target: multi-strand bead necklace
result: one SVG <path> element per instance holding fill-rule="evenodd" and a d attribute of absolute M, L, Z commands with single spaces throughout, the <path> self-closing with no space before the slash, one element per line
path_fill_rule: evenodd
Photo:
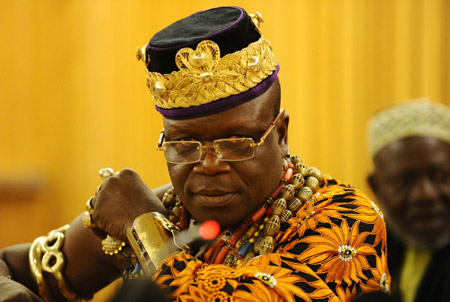
<path fill-rule="evenodd" d="M 227 229 L 223 232 L 213 244 L 208 247 L 201 257 L 206 263 L 224 264 L 230 266 L 235 266 L 256 256 L 271 253 L 274 249 L 279 238 L 281 225 L 294 215 L 302 205 L 310 200 L 318 189 L 323 177 L 321 171 L 313 167 L 306 167 L 299 156 L 287 156 L 283 161 L 283 169 L 280 184 L 273 193 L 257 211 L 250 215 L 236 227 Z M 190 221 L 190 214 L 182 204 L 172 188 L 164 194 L 163 203 L 170 212 L 169 219 L 182 230 L 187 228 Z"/>

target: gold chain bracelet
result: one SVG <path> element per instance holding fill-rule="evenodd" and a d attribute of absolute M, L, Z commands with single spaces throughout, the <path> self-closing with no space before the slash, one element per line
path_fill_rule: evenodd
<path fill-rule="evenodd" d="M 65 261 L 63 253 L 60 250 L 64 244 L 65 234 L 66 230 L 70 227 L 66 225 L 50 232 L 49 232 L 47 236 L 38 237 L 32 244 L 29 253 L 29 263 L 32 276 L 38 287 L 39 293 L 46 302 L 53 300 L 50 293 L 47 279 L 45 278 L 44 273 L 51 274 L 56 279 L 60 291 L 65 298 L 69 301 L 81 301 L 81 299 L 72 289 L 64 277 L 62 272 L 64 268 Z"/>

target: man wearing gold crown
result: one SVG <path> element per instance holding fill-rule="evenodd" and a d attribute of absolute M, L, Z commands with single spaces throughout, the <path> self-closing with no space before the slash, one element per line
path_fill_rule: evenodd
<path fill-rule="evenodd" d="M 388 262 L 392 278 L 392 294 L 403 301 L 450 301 L 450 225 L 448 221 L 450 214 L 450 108 L 442 104 L 434 103 L 427 99 L 416 99 L 386 108 L 375 115 L 371 120 L 369 126 L 369 147 L 374 163 L 374 170 L 369 177 L 369 182 L 379 201 L 387 220 L 388 228 Z"/>
<path fill-rule="evenodd" d="M 311 167 L 307 167 L 298 156 L 289 155 L 287 142 L 289 116 L 280 106 L 279 67 L 268 41 L 261 35 L 259 24 L 262 20 L 259 14 L 249 15 L 239 7 L 220 7 L 196 13 L 174 23 L 156 34 L 136 55 L 146 64 L 148 85 L 156 108 L 163 116 L 164 127 L 157 147 L 164 153 L 172 182 L 169 186 L 151 191 L 133 170 L 125 169 L 116 174 L 108 169 L 100 171 L 105 181 L 86 205 L 87 211 L 70 224 L 37 239 L 32 244 L 4 249 L 1 261 L 3 286 L 23 293 L 18 283 L 25 285 L 45 301 L 87 298 L 122 274 L 128 279 L 141 275 L 150 277 L 170 294 L 171 298 L 183 301 L 343 301 L 365 292 L 389 290 L 390 277 L 387 269 L 385 226 L 378 208 L 362 192 Z M 211 220 L 218 222 L 222 231 L 213 242 L 194 245 L 182 240 L 196 225 Z M 28 297 L 36 296 L 28 291 Z"/>

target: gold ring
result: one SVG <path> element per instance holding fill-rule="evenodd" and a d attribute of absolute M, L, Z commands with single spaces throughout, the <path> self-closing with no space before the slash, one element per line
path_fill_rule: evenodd
<path fill-rule="evenodd" d="M 102 241 L 102 248 L 106 255 L 112 255 L 116 254 L 121 251 L 126 244 L 126 243 L 120 240 L 114 238 L 109 235 L 107 235 L 107 237 L 103 240 Z M 119 174 L 119 172 L 114 173 L 114 170 L 111 168 L 103 168 L 99 170 L 99 175 L 102 179 L 104 181 L 115 174 Z M 89 222 L 87 217 L 86 219 L 86 224 L 90 223 L 92 225 L 96 225 L 94 224 L 93 224 L 91 215 L 89 215 Z M 97 191 L 101 188 L 101 184 L 97 190 Z M 84 223 L 84 216 L 83 219 L 83 224 L 86 226 Z M 90 203 L 91 199 L 87 202 Z"/>
<path fill-rule="evenodd" d="M 114 172 L 112 168 L 103 168 L 99 170 L 99 176 L 104 180 L 105 180 L 109 177 L 114 175 Z"/>
<path fill-rule="evenodd" d="M 92 202 L 94 198 L 95 197 L 91 197 L 86 203 L 86 211 L 90 214 L 94 213 L 93 212 L 93 207 Z"/>
<path fill-rule="evenodd" d="M 82 218 L 83 226 L 86 228 L 96 228 L 97 226 L 93 221 L 91 214 L 87 211 L 85 211 Z"/>
<path fill-rule="evenodd" d="M 105 253 L 105 254 L 109 255 L 113 256 L 112 255 L 116 254 L 121 251 L 126 244 L 122 241 L 114 238 L 109 235 L 107 235 L 107 237 L 103 240 L 102 241 L 102 248 Z"/>

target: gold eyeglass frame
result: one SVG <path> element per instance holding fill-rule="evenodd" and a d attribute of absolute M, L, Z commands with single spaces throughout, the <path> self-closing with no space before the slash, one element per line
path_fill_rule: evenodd
<path fill-rule="evenodd" d="M 286 109 L 282 108 L 266 130 L 261 137 L 258 143 L 255 143 L 252 138 L 244 138 L 245 140 L 249 139 L 252 141 L 251 145 L 253 149 L 253 153 L 251 157 L 242 159 L 231 160 L 225 159 L 221 159 L 220 155 L 217 151 L 215 146 L 217 141 L 228 141 L 231 139 L 218 139 L 214 140 L 212 145 L 208 145 L 204 146 L 201 142 L 197 141 L 193 142 L 197 145 L 200 151 L 200 155 L 199 159 L 195 161 L 183 162 L 184 163 L 167 161 L 168 163 L 181 164 L 190 164 L 199 162 L 203 160 L 205 155 L 205 151 L 204 150 L 208 149 L 213 148 L 219 160 L 224 161 L 241 161 L 250 159 L 254 157 L 254 148 L 263 145 L 267 137 L 281 118 L 285 114 L 285 110 Z M 165 137 L 164 128 L 162 128 L 160 136 L 156 148 L 156 149 L 160 151 L 164 151 L 164 146 L 163 148 L 164 143 L 172 143 L 178 141 L 168 141 L 164 142 Z"/>

